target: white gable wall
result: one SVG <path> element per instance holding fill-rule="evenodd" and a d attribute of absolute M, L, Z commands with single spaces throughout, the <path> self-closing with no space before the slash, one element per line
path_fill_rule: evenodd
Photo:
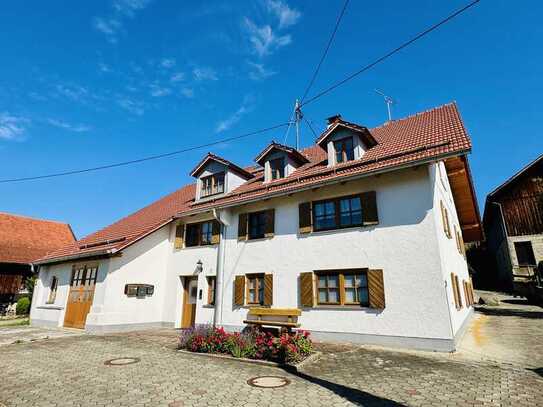
<path fill-rule="evenodd" d="M 454 234 L 455 228 L 461 232 L 460 224 L 457 213 L 448 178 L 443 161 L 430 165 L 429 170 L 434 192 L 434 216 L 436 224 L 436 234 L 439 247 L 439 253 L 441 260 L 441 264 L 443 283 L 446 287 L 448 306 L 454 335 L 457 335 L 462 329 L 473 308 L 466 305 L 466 300 L 462 280 L 469 281 L 469 274 L 466 260 L 459 252 L 457 248 L 456 238 Z M 455 306 L 451 278 L 451 273 L 455 273 L 458 277 L 461 298 L 463 307 L 458 311 Z M 452 237 L 450 239 L 444 234 L 443 223 L 441 213 L 440 201 L 442 201 L 447 209 Z"/>

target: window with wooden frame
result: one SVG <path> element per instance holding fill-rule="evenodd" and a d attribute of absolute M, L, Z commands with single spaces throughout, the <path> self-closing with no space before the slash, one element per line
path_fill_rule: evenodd
<path fill-rule="evenodd" d="M 249 214 L 249 239 L 256 239 L 265 237 L 266 229 L 266 211 L 262 211 Z"/>
<path fill-rule="evenodd" d="M 453 294 L 454 301 L 456 309 L 459 310 L 463 307 L 462 303 L 461 292 L 459 285 L 458 275 L 451 273 L 451 282 Z"/>
<path fill-rule="evenodd" d="M 285 162 L 284 158 L 280 157 L 282 158 L 277 158 L 269 161 L 269 163 L 271 174 L 271 180 L 273 180 L 280 179 L 285 177 Z"/>
<path fill-rule="evenodd" d="M 186 225 L 185 245 L 187 247 L 192 247 L 209 245 L 218 243 L 220 238 L 220 224 L 214 220 L 189 224 Z"/>
<path fill-rule="evenodd" d="M 248 305 L 264 305 L 264 274 L 250 274 L 246 276 L 247 284 L 247 294 L 246 296 Z"/>
<path fill-rule="evenodd" d="M 73 287 L 84 286 L 92 286 L 96 284 L 98 265 L 80 265 L 73 268 L 70 285 Z"/>
<path fill-rule="evenodd" d="M 314 217 L 313 221 L 315 230 L 318 231 L 358 226 L 362 226 L 362 215 L 361 196 L 357 196 L 345 197 L 313 202 L 313 211 Z"/>
<path fill-rule="evenodd" d="M 333 141 L 334 148 L 335 154 L 336 164 L 354 160 L 354 145 L 352 137 L 348 137 Z"/>
<path fill-rule="evenodd" d="M 52 304 L 55 302 L 58 285 L 58 278 L 55 276 L 53 276 L 51 281 L 49 291 L 49 295 L 46 304 Z"/>
<path fill-rule="evenodd" d="M 216 285 L 216 277 L 214 276 L 209 276 L 211 277 L 207 277 L 208 289 L 207 304 L 212 306 L 215 305 Z"/>
<path fill-rule="evenodd" d="M 224 193 L 224 187 L 225 173 L 221 172 L 204 177 L 201 178 L 201 189 L 200 196 L 205 197 L 217 194 Z"/>
<path fill-rule="evenodd" d="M 514 242 L 515 253 L 517 257 L 517 261 L 519 266 L 536 266 L 536 261 L 533 250 L 532 243 L 531 241 L 520 241 L 518 242 Z"/>
<path fill-rule="evenodd" d="M 449 239 L 452 238 L 451 230 L 449 220 L 448 211 L 443 202 L 444 201 L 440 201 L 441 213 L 442 217 L 443 229 L 445 234 Z"/>
<path fill-rule="evenodd" d="M 369 306 L 368 279 L 366 270 L 347 270 L 345 271 L 335 271 L 317 272 L 317 305 L 348 305 Z"/>

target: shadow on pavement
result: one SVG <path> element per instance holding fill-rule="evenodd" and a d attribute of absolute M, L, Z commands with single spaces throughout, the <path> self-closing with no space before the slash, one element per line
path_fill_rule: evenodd
<path fill-rule="evenodd" d="M 478 307 L 477 311 L 483 314 L 493 316 L 506 316 L 526 318 L 533 319 L 539 319 L 543 318 L 543 312 L 535 311 L 523 311 L 515 309 L 505 308 L 496 308 Z"/>
<path fill-rule="evenodd" d="M 543 377 L 543 367 L 539 367 L 541 368 L 527 369 L 532 371 L 534 372 L 540 376 Z"/>
<path fill-rule="evenodd" d="M 379 397 L 363 391 L 353 388 L 334 383 L 327 380 L 312 376 L 299 371 L 294 367 L 286 366 L 282 368 L 287 372 L 302 379 L 325 388 L 331 391 L 337 395 L 353 403 L 365 406 L 406 406 L 402 404 L 389 399 Z"/>
<path fill-rule="evenodd" d="M 527 299 L 516 298 L 514 299 L 506 299 L 501 301 L 501 302 L 513 305 L 528 305 L 526 306 L 533 305 L 537 305 L 539 304 L 534 304 L 528 301 Z"/>

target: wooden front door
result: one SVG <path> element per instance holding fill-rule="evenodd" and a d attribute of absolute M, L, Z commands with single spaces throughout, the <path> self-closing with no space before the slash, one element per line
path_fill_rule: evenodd
<path fill-rule="evenodd" d="M 181 328 L 188 328 L 195 325 L 195 320 L 196 308 L 198 289 L 198 277 L 186 277 L 184 281 L 183 309 L 182 315 L 182 319 Z"/>
<path fill-rule="evenodd" d="M 82 329 L 85 327 L 86 319 L 93 302 L 98 266 L 94 265 L 90 266 L 82 265 L 73 268 L 68 299 L 65 316 L 64 325 L 66 327 L 78 328 Z"/>

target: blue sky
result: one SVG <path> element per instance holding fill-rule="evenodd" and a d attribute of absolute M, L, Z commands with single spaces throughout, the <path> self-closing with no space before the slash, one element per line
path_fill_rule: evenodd
<path fill-rule="evenodd" d="M 21 177 L 94 166 L 166 152 L 241 134 L 288 120 L 295 99 L 301 96 L 325 45 L 343 1 L 306 2 L 289 0 L 183 2 L 171 0 L 105 0 L 76 3 L 52 0 L 47 2 L 5 2 L 0 11 L 2 61 L 0 68 L 0 178 Z M 542 53 L 543 27 L 539 22 L 543 9 L 541 2 L 482 1 L 479 5 L 421 41 L 335 91 L 306 106 L 303 110 L 316 129 L 323 130 L 326 117 L 339 112 L 347 119 L 372 128 L 386 120 L 386 107 L 374 89 L 382 89 L 397 100 L 393 116 L 398 118 L 456 100 L 474 145 L 470 160 L 480 204 L 489 191 L 542 152 Z M 108 224 L 191 181 L 188 173 L 208 149 L 122 168 L 44 180 L 0 185 L 0 211 L 70 222 L 78 238 Z M 361 2 L 351 1 L 333 45 L 310 95 L 346 76 L 466 3 L 462 1 Z M 235 142 L 224 143 L 209 150 L 246 166 L 271 139 L 283 142 L 284 129 Z M 302 146 L 308 146 L 315 139 L 306 126 L 302 131 Z"/>

